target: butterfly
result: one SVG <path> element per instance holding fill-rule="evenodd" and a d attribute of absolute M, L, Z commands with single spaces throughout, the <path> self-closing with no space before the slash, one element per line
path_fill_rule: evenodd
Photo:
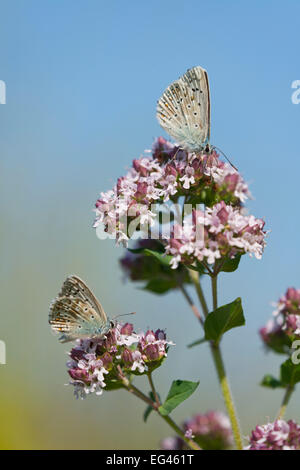
<path fill-rule="evenodd" d="M 209 143 L 210 135 L 210 97 L 208 77 L 207 73 L 201 66 L 197 66 L 190 69 L 182 76 L 168 87 L 158 101 L 157 108 L 157 117 L 160 124 L 179 144 L 185 150 L 196 153 L 210 153 L 212 149 Z"/>
<path fill-rule="evenodd" d="M 96 337 L 104 337 L 114 325 L 113 321 L 109 320 L 102 306 L 84 281 L 75 275 L 71 275 L 66 279 L 58 296 L 52 303 L 50 307 L 49 322 L 53 331 L 60 334 L 59 341 L 63 343 L 77 339 L 91 338 Z"/>
<path fill-rule="evenodd" d="M 190 152 L 198 154 L 204 153 L 208 155 L 212 154 L 214 150 L 218 150 L 236 171 L 238 170 L 221 149 L 210 144 L 210 96 L 208 76 L 206 70 L 199 66 L 187 70 L 187 72 L 169 86 L 158 101 L 157 108 L 157 118 L 160 124 L 178 143 L 181 148 Z"/>

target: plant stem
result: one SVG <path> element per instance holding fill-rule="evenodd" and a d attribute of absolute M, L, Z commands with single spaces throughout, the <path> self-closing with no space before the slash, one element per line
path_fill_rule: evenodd
<path fill-rule="evenodd" d="M 238 451 L 243 449 L 242 439 L 238 420 L 235 409 L 232 395 L 230 389 L 228 379 L 227 379 L 223 361 L 220 346 L 213 343 L 211 343 L 211 349 L 220 384 L 225 404 L 231 424 L 234 437 Z"/>
<path fill-rule="evenodd" d="M 179 436 L 184 440 L 191 449 L 196 450 L 201 450 L 201 449 L 197 443 L 194 440 L 187 438 L 183 432 L 177 425 L 169 416 L 165 416 L 160 414 L 160 415 Z"/>
<path fill-rule="evenodd" d="M 149 382 L 153 395 L 155 398 L 157 406 L 156 410 L 161 417 L 170 425 L 177 434 L 181 436 L 181 438 L 185 440 L 192 449 L 196 450 L 200 450 L 199 446 L 191 439 L 185 437 L 184 433 L 182 431 L 177 425 L 170 417 L 165 415 L 161 415 L 158 408 L 161 405 L 160 400 L 154 385 L 154 384 L 151 371 L 147 374 Z"/>
<path fill-rule="evenodd" d="M 231 423 L 233 433 L 237 449 L 241 450 L 243 449 L 242 438 L 232 396 L 227 378 L 221 352 L 219 345 L 212 342 L 210 342 L 210 346 L 220 384 L 225 404 Z M 206 318 L 209 312 L 202 288 L 199 279 L 199 274 L 193 270 L 189 270 L 191 279 L 195 286 L 202 309 Z M 213 311 L 217 308 L 218 304 L 217 289 L 217 276 L 211 276 L 213 304 Z"/>
<path fill-rule="evenodd" d="M 217 288 L 217 276 L 216 278 L 215 276 L 211 278 L 212 291 L 213 303 L 213 310 L 216 310 L 218 306 Z"/>
<path fill-rule="evenodd" d="M 157 405 L 148 397 L 136 387 L 128 381 L 128 385 L 127 383 L 126 385 L 123 379 L 123 383 L 126 388 L 128 391 L 142 400 L 148 405 L 152 407 L 152 408 L 156 410 L 157 409 Z"/>
<path fill-rule="evenodd" d="M 161 403 L 160 404 L 160 400 L 155 388 L 152 377 L 152 373 L 150 372 L 148 372 L 147 375 L 151 389 L 157 405 L 157 407 L 159 407 Z"/>
<path fill-rule="evenodd" d="M 201 285 L 199 281 L 199 274 L 198 272 L 191 269 L 189 269 L 189 271 L 190 277 L 196 289 L 199 300 L 205 317 L 207 316 L 209 312 L 206 301 Z"/>
<path fill-rule="evenodd" d="M 286 411 L 287 406 L 289 402 L 291 396 L 294 390 L 294 386 L 290 385 L 288 385 L 285 392 L 281 406 L 278 414 L 277 419 L 281 419 L 283 418 Z"/>
<path fill-rule="evenodd" d="M 230 389 L 228 379 L 227 379 L 223 360 L 219 344 L 211 342 L 211 349 L 220 384 L 224 400 L 231 423 L 233 433 L 236 444 L 238 451 L 243 449 L 242 439 L 238 420 L 235 409 L 232 395 Z M 217 276 L 212 276 L 211 278 L 212 288 L 213 310 L 216 310 L 218 306 L 217 287 Z"/>
<path fill-rule="evenodd" d="M 194 303 L 192 299 L 183 285 L 180 285 L 180 289 L 191 308 L 194 314 L 198 320 L 202 325 L 203 327 L 203 320 L 200 313 L 198 309 Z"/>
<path fill-rule="evenodd" d="M 145 394 L 132 384 L 129 381 L 124 375 L 123 373 L 120 373 L 120 377 L 123 383 L 124 388 L 128 391 L 134 395 L 139 398 L 153 408 L 162 419 L 180 436 L 182 440 L 184 440 L 189 447 L 194 450 L 201 450 L 197 443 L 192 439 L 187 438 L 184 433 L 179 427 L 169 416 L 165 416 L 161 414 L 158 408 L 160 403 L 158 396 L 157 397 L 158 403 L 153 402 L 150 398 L 148 398 Z M 152 379 L 151 381 L 153 386 L 153 392 L 155 396 L 157 393 L 154 387 Z M 149 379 L 149 374 L 148 377 Z"/>

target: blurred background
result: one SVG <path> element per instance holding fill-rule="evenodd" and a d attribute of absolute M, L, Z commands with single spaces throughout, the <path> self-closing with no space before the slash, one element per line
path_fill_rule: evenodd
<path fill-rule="evenodd" d="M 271 230 L 263 259 L 259 261 L 244 256 L 237 273 L 223 275 L 220 284 L 220 302 L 229 302 L 238 296 L 242 296 L 247 325 L 226 335 L 223 348 L 228 372 L 245 436 L 257 424 L 275 418 L 283 392 L 264 389 L 258 385 L 264 373 L 276 374 L 283 357 L 265 353 L 257 332 L 272 314 L 271 304 L 290 286 L 300 287 L 299 239 L 300 105 L 291 104 L 292 82 L 300 78 L 299 50 L 300 5 L 298 1 L 253 1 L 249 3 L 230 0 L 145 1 L 61 0 L 0 0 L 0 79 L 5 81 L 7 89 L 6 105 L 0 105 L 0 165 L 1 257 L 0 274 L 1 298 L 0 339 L 6 342 L 8 364 L 0 366 L 0 447 L 6 449 L 95 449 L 157 448 L 159 440 L 173 432 L 153 414 L 146 425 L 142 421 L 144 405 L 122 390 L 78 402 L 73 396 L 65 367 L 68 345 L 60 345 L 48 326 L 48 304 L 57 294 L 66 275 L 74 272 L 85 280 L 99 298 L 109 315 L 137 311 L 134 321 L 136 328 L 167 328 L 167 335 L 177 344 L 169 352 L 168 359 L 155 375 L 158 389 L 164 398 L 173 379 L 201 380 L 197 392 L 173 413 L 178 423 L 197 412 L 224 408 L 211 358 L 205 345 L 190 350 L 185 346 L 200 336 L 195 319 L 179 293 L 155 296 L 140 290 L 130 282 L 124 283 L 118 262 L 125 249 L 115 247 L 112 240 L 99 240 L 93 228 L 93 206 L 100 192 L 111 188 L 116 180 L 157 136 L 164 135 L 155 118 L 156 101 L 168 84 L 192 66 L 200 65 L 207 69 L 210 81 L 212 108 L 212 143 L 223 148 L 248 182 L 255 199 L 247 204 L 254 216 L 266 218 L 266 229 Z M 296 390 L 286 416 L 300 421 L 299 394 Z M 141 380 L 144 391 L 149 387 Z"/>

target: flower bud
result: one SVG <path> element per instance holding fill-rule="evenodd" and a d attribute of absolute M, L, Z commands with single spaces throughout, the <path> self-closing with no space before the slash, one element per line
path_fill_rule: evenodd
<path fill-rule="evenodd" d="M 148 344 L 144 349 L 144 353 L 146 356 L 147 360 L 152 361 L 154 361 L 160 359 L 161 356 L 158 345 L 156 344 Z"/>
<path fill-rule="evenodd" d="M 124 348 L 121 356 L 122 360 L 126 365 L 130 365 L 133 364 L 134 361 L 132 352 L 128 348 Z"/>
<path fill-rule="evenodd" d="M 230 174 L 225 177 L 224 180 L 227 185 L 227 189 L 232 192 L 234 191 L 240 178 L 238 173 L 232 173 L 234 174 Z"/>
<path fill-rule="evenodd" d="M 148 170 L 142 165 L 140 160 L 138 159 L 134 159 L 133 162 L 133 167 L 141 176 L 146 177 L 148 173 Z"/>
<path fill-rule="evenodd" d="M 73 380 L 86 381 L 87 381 L 89 377 L 89 373 L 85 369 L 73 368 L 71 369 L 69 369 L 68 372 L 70 376 Z"/>
<path fill-rule="evenodd" d="M 77 361 L 82 360 L 85 354 L 83 350 L 81 349 L 73 348 L 70 353 L 70 356 L 73 360 Z"/>
<path fill-rule="evenodd" d="M 166 164 L 165 172 L 166 176 L 171 176 L 169 175 L 176 177 L 177 177 L 177 173 L 178 174 L 175 166 L 173 165 L 175 164 L 168 164 L 167 166 Z"/>
<path fill-rule="evenodd" d="M 153 331 L 152 330 L 148 330 L 145 335 L 144 337 L 146 342 L 147 343 L 151 343 L 155 341 L 155 335 Z"/>
<path fill-rule="evenodd" d="M 148 184 L 144 182 L 142 183 L 138 183 L 136 192 L 135 193 L 135 198 L 139 200 L 144 199 L 147 194 Z"/>
<path fill-rule="evenodd" d="M 128 336 L 132 334 L 133 333 L 133 329 L 134 329 L 132 324 L 130 323 L 125 323 L 121 328 L 120 333 L 123 335 L 128 335 Z"/>
<path fill-rule="evenodd" d="M 228 214 L 229 216 L 227 209 L 226 211 L 226 206 L 224 202 L 223 201 L 219 204 L 221 205 L 221 209 L 217 212 L 217 216 L 223 225 L 225 225 L 228 219 Z"/>

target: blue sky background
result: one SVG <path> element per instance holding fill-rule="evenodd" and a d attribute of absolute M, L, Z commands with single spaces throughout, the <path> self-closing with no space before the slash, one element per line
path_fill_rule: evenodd
<path fill-rule="evenodd" d="M 3 447 L 155 448 L 159 439 L 169 434 L 169 430 L 153 416 L 145 427 L 141 419 L 143 407 L 122 391 L 76 403 L 69 388 L 62 387 L 67 380 L 64 366 L 66 346 L 60 346 L 50 333 L 47 323 L 48 306 L 67 274 L 75 272 L 89 283 L 110 315 L 136 310 L 136 327 L 167 327 L 168 335 L 177 343 L 156 378 L 163 397 L 166 393 L 171 379 L 182 378 L 201 381 L 198 392 L 174 414 L 178 422 L 195 412 L 223 406 L 211 360 L 205 346 L 189 350 L 184 346 L 198 337 L 195 321 L 178 293 L 156 298 L 123 281 L 117 259 L 125 252 L 111 241 L 99 241 L 92 228 L 94 203 L 100 191 L 109 189 L 144 149 L 150 147 L 155 136 L 164 135 L 155 118 L 156 101 L 167 85 L 192 66 L 200 65 L 207 69 L 210 81 L 212 108 L 211 142 L 225 151 L 250 184 L 254 199 L 247 206 L 256 216 L 265 218 L 269 235 L 267 248 L 261 261 L 244 257 L 238 272 L 221 278 L 220 301 L 226 302 L 242 296 L 248 326 L 229 333 L 224 342 L 225 360 L 246 435 L 254 425 L 275 417 L 282 393 L 262 389 L 258 384 L 264 372 L 276 373 L 282 358 L 264 353 L 256 331 L 271 316 L 270 302 L 277 299 L 289 286 L 300 287 L 299 244 L 300 105 L 291 104 L 292 82 L 300 78 L 299 51 L 300 5 L 298 1 L 192 1 L 67 1 L 1 0 L 0 5 L 0 77 L 7 85 L 7 105 L 0 105 L 0 158 L 1 262 L 0 269 L 1 297 L 0 338 L 7 343 L 7 366 L 0 366 L 0 392 L 4 426 L 0 436 Z M 297 391 L 286 416 L 300 420 Z"/>

